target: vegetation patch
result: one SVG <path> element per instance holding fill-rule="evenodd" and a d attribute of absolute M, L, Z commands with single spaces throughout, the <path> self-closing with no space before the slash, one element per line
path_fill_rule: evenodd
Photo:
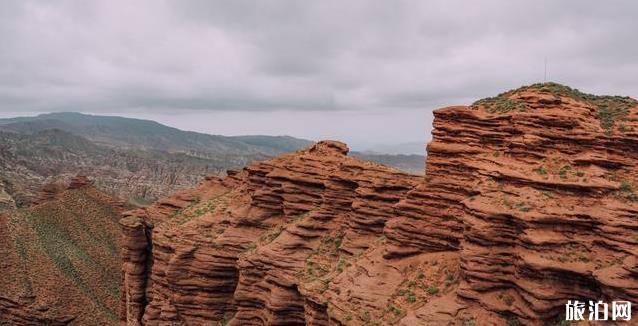
<path fill-rule="evenodd" d="M 547 175 L 548 172 L 547 171 L 544 166 L 540 166 L 540 167 L 534 170 L 534 171 L 540 175 Z"/>
<path fill-rule="evenodd" d="M 436 295 L 440 292 L 439 291 L 438 287 L 434 286 L 429 286 L 431 287 L 428 287 L 426 291 L 427 291 L 428 294 L 432 295 Z"/>
<path fill-rule="evenodd" d="M 567 175 L 571 170 L 572 169 L 570 165 L 564 165 L 564 166 L 560 168 L 559 173 L 560 177 L 564 179 L 567 178 Z"/>
<path fill-rule="evenodd" d="M 472 107 L 481 107 L 490 113 L 506 113 L 515 110 L 525 110 L 526 106 L 524 102 L 510 98 L 516 93 L 531 90 L 550 94 L 560 97 L 566 97 L 590 104 L 597 109 L 597 117 L 606 134 L 610 135 L 613 131 L 616 125 L 620 125 L 619 131 L 624 132 L 629 131 L 628 127 L 623 125 L 622 121 L 626 120 L 629 113 L 630 109 L 638 105 L 638 101 L 626 96 L 616 96 L 602 95 L 602 96 L 585 93 L 571 87 L 552 82 L 538 83 L 505 92 L 494 97 L 482 99 L 473 103 Z"/>
<path fill-rule="evenodd" d="M 631 108 L 637 106 L 638 102 L 630 97 L 622 96 L 611 96 L 605 95 L 601 96 L 585 93 L 567 86 L 552 82 L 548 83 L 539 83 L 524 87 L 521 89 L 534 89 L 560 96 L 567 97 L 591 104 L 597 108 L 597 116 L 600 121 L 601 126 L 607 134 L 611 133 L 616 123 L 625 120 Z"/>
<path fill-rule="evenodd" d="M 619 189 L 619 194 L 621 198 L 632 202 L 638 202 L 638 196 L 634 191 L 633 187 L 630 183 L 626 181 L 622 181 L 620 186 Z"/>
<path fill-rule="evenodd" d="M 524 102 L 506 97 L 502 94 L 495 97 L 492 97 L 479 100 L 475 102 L 470 106 L 475 107 L 480 107 L 484 108 L 486 112 L 493 114 L 502 114 L 507 113 L 511 111 L 518 110 L 522 111 L 526 110 L 526 106 Z"/>
<path fill-rule="evenodd" d="M 522 212 L 529 212 L 531 209 L 530 205 L 529 207 L 525 202 L 520 202 L 516 204 L 515 203 L 515 208 Z"/>

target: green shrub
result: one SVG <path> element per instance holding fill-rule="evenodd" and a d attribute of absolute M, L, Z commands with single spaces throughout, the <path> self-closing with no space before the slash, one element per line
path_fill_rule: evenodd
<path fill-rule="evenodd" d="M 537 173 L 541 175 L 547 175 L 547 170 L 542 166 L 540 166 L 540 167 L 534 170 Z"/>
<path fill-rule="evenodd" d="M 497 114 L 507 113 L 514 110 L 521 110 L 521 111 L 526 109 L 526 105 L 521 101 L 502 96 L 498 95 L 500 96 L 482 99 L 473 103 L 471 107 L 483 107 L 488 113 Z"/>
<path fill-rule="evenodd" d="M 399 308 L 393 305 L 390 305 L 389 310 L 389 311 L 393 313 L 394 315 L 399 316 L 403 314 L 403 311 Z"/>
<path fill-rule="evenodd" d="M 632 187 L 630 183 L 626 181 L 622 181 L 620 187 L 620 191 L 625 192 L 633 192 L 633 191 Z"/>
<path fill-rule="evenodd" d="M 406 298 L 409 303 L 413 303 L 416 302 L 417 299 L 415 294 L 411 292 L 408 292 Z"/>
<path fill-rule="evenodd" d="M 428 287 L 426 291 L 427 291 L 427 293 L 431 295 L 435 295 L 439 293 L 439 289 L 438 288 L 434 286 L 429 286 L 431 287 Z"/>

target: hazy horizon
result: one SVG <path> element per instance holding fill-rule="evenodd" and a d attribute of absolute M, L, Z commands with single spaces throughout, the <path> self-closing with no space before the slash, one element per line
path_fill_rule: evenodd
<path fill-rule="evenodd" d="M 415 154 L 424 155 L 426 143 L 420 141 L 392 143 L 394 142 L 379 142 L 375 143 L 367 142 L 349 142 L 344 139 L 327 135 L 324 137 L 306 137 L 298 135 L 263 131 L 265 132 L 252 132 L 249 128 L 244 132 L 240 132 L 244 128 L 236 128 L 236 126 L 229 126 L 227 132 L 210 132 L 209 128 L 204 127 L 200 128 L 196 128 L 198 120 L 194 120 L 183 125 L 176 125 L 171 122 L 175 121 L 170 116 L 163 119 L 161 115 L 148 116 L 143 114 L 139 115 L 132 114 L 128 115 L 87 112 L 80 112 L 84 114 L 103 116 L 115 116 L 154 121 L 164 125 L 186 131 L 191 131 L 214 135 L 233 136 L 258 135 L 283 136 L 289 136 L 297 138 L 315 141 L 326 140 L 339 140 L 347 143 L 351 150 L 360 151 L 370 151 L 387 154 Z M 22 117 L 32 117 L 44 114 L 58 112 L 28 112 L 24 113 L 18 112 L 0 112 L 0 119 Z M 76 113 L 69 111 L 58 111 L 63 112 Z"/>
<path fill-rule="evenodd" d="M 67 1 L 57 2 L 5 1 L 0 17 L 0 34 L 4 42 L 0 57 L 0 116 L 67 111 L 144 118 L 186 130 L 225 135 L 259 134 L 286 135 L 309 139 L 339 139 L 360 150 L 406 143 L 425 143 L 429 141 L 433 109 L 450 105 L 469 104 L 475 100 L 546 79 L 558 82 L 592 93 L 638 96 L 637 64 L 638 46 L 631 41 L 638 22 L 633 16 L 638 6 L 636 2 L 556 1 L 515 2 L 499 0 L 477 2 L 463 1 L 348 1 L 301 2 L 280 0 L 266 1 L 137 1 Z"/>

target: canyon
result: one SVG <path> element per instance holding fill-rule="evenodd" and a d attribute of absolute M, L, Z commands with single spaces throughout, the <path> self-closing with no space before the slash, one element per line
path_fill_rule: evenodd
<path fill-rule="evenodd" d="M 342 142 L 327 140 L 271 158 L 252 161 L 242 168 L 209 174 L 195 187 L 166 183 L 154 204 L 140 207 L 96 177 L 70 174 L 91 171 L 100 159 L 113 176 L 124 164 L 118 161 L 127 150 L 103 145 L 65 131 L 47 129 L 30 134 L 6 133 L 0 164 L 2 174 L 22 176 L 35 165 L 55 170 L 69 160 L 83 162 L 66 172 L 68 178 L 35 186 L 37 177 L 30 177 L 29 197 L 15 196 L 15 184 L 0 186 L 0 245 L 2 278 L 0 282 L 0 324 L 105 325 L 564 325 L 566 301 L 638 301 L 638 101 L 627 97 L 590 95 L 554 82 L 527 86 L 470 104 L 434 110 L 433 140 L 427 146 L 426 174 L 418 175 L 360 158 Z M 193 184 L 206 171 L 185 169 L 179 172 Z M 26 145 L 41 161 L 27 164 L 20 148 Z M 164 163 L 148 159 L 148 171 Z"/>
<path fill-rule="evenodd" d="M 209 176 L 196 188 L 183 190 L 148 207 L 126 211 L 119 223 L 123 234 L 120 309 L 120 323 L 130 325 L 454 325 L 540 325 L 561 323 L 567 300 L 638 301 L 638 194 L 638 102 L 628 97 L 590 95 L 553 82 L 522 87 L 466 106 L 449 107 L 434 111 L 433 139 L 427 146 L 426 175 L 418 176 L 350 157 L 346 144 L 325 140 L 305 149 L 229 171 L 225 177 Z"/>

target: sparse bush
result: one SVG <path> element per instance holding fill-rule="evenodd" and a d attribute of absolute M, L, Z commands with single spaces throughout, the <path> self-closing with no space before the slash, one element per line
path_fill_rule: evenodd
<path fill-rule="evenodd" d="M 565 178 L 567 177 L 567 173 L 572 169 L 570 165 L 565 165 L 559 170 L 559 174 L 561 178 Z"/>
<path fill-rule="evenodd" d="M 630 183 L 626 181 L 622 181 L 620 187 L 620 191 L 625 192 L 631 192 L 633 191 L 632 187 Z"/>
<path fill-rule="evenodd" d="M 363 312 L 361 316 L 361 320 L 362 320 L 367 323 L 369 323 L 371 321 L 371 317 L 369 311 L 367 311 L 367 310 Z"/>
<path fill-rule="evenodd" d="M 408 292 L 406 296 L 406 300 L 410 303 L 412 303 L 416 302 L 417 299 L 415 294 L 411 292 Z"/>
<path fill-rule="evenodd" d="M 514 298 L 512 296 L 508 295 L 504 295 L 502 298 L 503 302 L 508 306 L 511 306 L 514 302 Z"/>
<path fill-rule="evenodd" d="M 256 243 L 250 243 L 248 246 L 247 244 L 246 251 L 254 251 L 256 248 L 257 247 Z"/>
<path fill-rule="evenodd" d="M 352 319 L 352 315 L 349 313 L 348 313 L 344 316 L 344 320 L 347 321 L 351 321 Z"/>
<path fill-rule="evenodd" d="M 403 311 L 399 308 L 393 305 L 390 305 L 389 310 L 391 312 L 396 316 L 399 316 L 403 314 Z"/>
<path fill-rule="evenodd" d="M 541 175 L 547 175 L 547 170 L 543 167 L 545 166 L 540 166 L 540 167 L 534 170 L 537 173 Z"/>
<path fill-rule="evenodd" d="M 515 205 L 515 206 L 517 209 L 523 212 L 529 212 L 531 209 L 531 207 L 527 206 L 527 204 L 523 202 L 520 202 Z"/>
<path fill-rule="evenodd" d="M 523 102 L 503 96 L 499 95 L 500 96 L 488 98 L 477 101 L 472 104 L 472 107 L 481 107 L 485 109 L 487 113 L 498 114 L 507 113 L 514 110 L 525 110 L 526 106 Z"/>

